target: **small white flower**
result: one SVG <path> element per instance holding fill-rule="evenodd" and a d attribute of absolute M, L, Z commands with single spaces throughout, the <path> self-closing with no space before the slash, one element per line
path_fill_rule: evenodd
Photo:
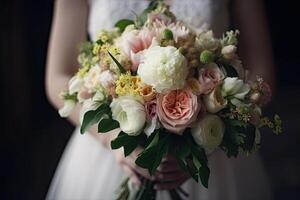
<path fill-rule="evenodd" d="M 114 99 L 110 105 L 112 113 L 112 118 L 117 121 L 119 122 L 121 130 L 131 136 L 136 136 L 140 134 L 145 124 L 146 120 L 146 112 L 144 106 L 138 101 L 132 97 L 128 96 L 124 96 Z"/>
<path fill-rule="evenodd" d="M 207 111 L 211 113 L 215 113 L 226 107 L 227 103 L 227 100 L 223 98 L 222 94 L 221 96 L 221 90 L 220 92 L 219 88 L 215 88 L 212 92 L 207 95 L 204 95 L 203 97 L 203 101 Z"/>
<path fill-rule="evenodd" d="M 206 31 L 199 34 L 196 38 L 196 47 L 200 49 L 201 51 L 206 50 L 215 51 L 220 45 L 220 44 L 219 40 L 215 38 L 213 33 L 210 29 L 210 31 Z"/>
<path fill-rule="evenodd" d="M 59 110 L 59 115 L 62 117 L 68 117 L 70 115 L 74 108 L 76 104 L 76 102 L 75 101 L 71 99 L 66 99 L 68 100 L 64 100 L 64 106 L 60 109 Z"/>
<path fill-rule="evenodd" d="M 206 115 L 201 121 L 196 124 L 194 128 L 192 128 L 192 135 L 196 143 L 201 146 L 204 147 L 207 152 L 211 152 L 221 144 L 225 130 L 225 126 L 223 122 L 218 116 L 214 115 Z"/>
<path fill-rule="evenodd" d="M 137 72 L 143 82 L 154 87 L 157 92 L 169 91 L 170 90 L 180 89 L 184 87 L 186 82 L 186 78 L 188 74 L 188 70 L 187 63 L 185 58 L 176 48 L 171 46 L 165 47 L 156 46 L 146 50 L 143 56 L 142 61 L 139 67 Z"/>
<path fill-rule="evenodd" d="M 228 45 L 224 47 L 223 47 L 221 51 L 221 52 L 224 57 L 224 58 L 229 59 L 233 59 L 237 57 L 236 53 L 237 49 L 237 47 L 233 45 Z"/>
<path fill-rule="evenodd" d="M 75 93 L 79 92 L 81 89 L 84 83 L 83 77 L 82 79 L 80 76 L 76 75 L 77 76 L 73 76 L 69 81 L 68 86 L 69 94 L 72 95 Z"/>
<path fill-rule="evenodd" d="M 223 96 L 232 96 L 238 99 L 239 99 L 243 100 L 247 94 L 248 94 L 250 90 L 250 86 L 248 84 L 244 83 L 244 81 L 239 79 L 236 77 L 230 78 L 232 77 L 227 77 L 224 81 L 223 85 L 222 86 L 222 92 Z"/>

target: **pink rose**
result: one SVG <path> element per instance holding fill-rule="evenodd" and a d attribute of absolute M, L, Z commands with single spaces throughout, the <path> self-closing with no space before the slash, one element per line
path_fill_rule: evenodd
<path fill-rule="evenodd" d="M 147 49 L 151 46 L 156 44 L 155 43 L 154 33 L 152 32 L 148 29 L 143 29 L 139 31 L 135 30 L 125 31 L 121 37 L 120 46 L 120 47 L 123 51 L 130 59 L 132 63 L 132 67 L 131 70 L 136 71 L 138 66 L 140 62 L 140 58 L 142 54 L 143 50 Z"/>
<path fill-rule="evenodd" d="M 147 124 L 144 130 L 144 131 L 148 137 L 149 136 L 153 133 L 155 129 L 159 127 L 157 117 L 158 119 L 157 112 L 157 100 L 155 99 L 151 101 L 145 103 L 145 107 L 146 113 Z"/>
<path fill-rule="evenodd" d="M 158 96 L 157 104 L 158 108 L 158 116 L 163 126 L 168 130 L 174 133 L 181 135 L 185 128 L 187 128 L 191 123 L 195 121 L 200 110 L 201 104 L 198 104 L 198 100 L 197 96 L 193 94 L 191 90 L 187 89 L 183 89 L 179 90 L 174 90 L 166 94 L 162 94 Z"/>
<path fill-rule="evenodd" d="M 214 90 L 215 88 L 221 81 L 225 77 L 221 70 L 219 68 L 215 63 L 211 63 L 209 64 L 204 66 L 199 72 L 199 77 L 198 79 L 201 86 L 201 91 L 203 94 L 207 94 Z"/>

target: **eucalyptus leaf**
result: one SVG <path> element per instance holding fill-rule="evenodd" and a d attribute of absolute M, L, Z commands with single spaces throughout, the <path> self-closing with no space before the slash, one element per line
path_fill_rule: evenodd
<path fill-rule="evenodd" d="M 84 116 L 80 131 L 81 133 L 82 134 L 83 134 L 93 125 L 99 122 L 103 116 L 105 114 L 109 112 L 110 110 L 110 108 L 108 104 L 101 104 L 96 110 L 92 110 L 85 113 Z"/>

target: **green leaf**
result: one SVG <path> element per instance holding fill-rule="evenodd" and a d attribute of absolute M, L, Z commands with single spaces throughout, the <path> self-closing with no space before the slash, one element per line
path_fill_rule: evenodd
<path fill-rule="evenodd" d="M 155 171 L 160 164 L 163 157 L 166 153 L 168 149 L 169 145 L 168 135 L 160 134 L 157 132 L 154 134 L 156 134 L 152 141 L 147 147 L 138 157 L 135 162 L 137 165 L 148 170 L 151 176 Z"/>
<path fill-rule="evenodd" d="M 199 169 L 199 174 L 201 182 L 202 183 L 204 187 L 208 188 L 208 184 L 210 172 L 210 170 L 207 165 L 202 165 Z"/>
<path fill-rule="evenodd" d="M 115 25 L 115 27 L 119 29 L 121 33 L 122 32 L 123 32 L 128 25 L 134 24 L 134 21 L 127 19 L 122 19 L 118 21 Z"/>
<path fill-rule="evenodd" d="M 119 69 L 121 73 L 126 73 L 126 71 L 116 58 L 108 51 L 108 53 L 114 62 L 115 62 Z"/>
<path fill-rule="evenodd" d="M 237 72 L 233 66 L 227 64 L 223 64 L 223 66 L 226 71 L 228 77 L 238 77 L 238 73 Z"/>
<path fill-rule="evenodd" d="M 119 123 L 117 123 L 119 122 L 110 118 L 108 119 L 103 119 L 99 122 L 98 127 L 98 132 L 105 133 L 120 127 Z"/>
<path fill-rule="evenodd" d="M 123 132 L 122 132 L 118 135 L 119 136 L 112 141 L 111 142 L 111 148 L 114 149 L 118 149 L 122 147 L 124 148 L 124 153 L 125 157 L 132 153 L 132 151 L 136 149 L 139 143 L 138 144 L 139 138 L 139 136 L 130 136 L 127 134 Z"/>
<path fill-rule="evenodd" d="M 101 104 L 96 110 L 92 110 L 85 113 L 84 116 L 80 131 L 81 133 L 82 134 L 83 134 L 93 125 L 99 122 L 100 121 L 104 114 L 108 113 L 110 110 L 110 109 L 109 105 L 105 104 Z"/>

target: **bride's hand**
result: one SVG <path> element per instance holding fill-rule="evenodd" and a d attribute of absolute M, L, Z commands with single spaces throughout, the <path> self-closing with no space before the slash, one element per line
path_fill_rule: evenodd
<path fill-rule="evenodd" d="M 131 180 L 133 183 L 139 186 L 141 185 L 141 180 L 140 182 L 139 176 L 141 176 L 147 179 L 152 180 L 154 181 L 154 177 L 151 177 L 147 170 L 140 167 L 135 164 L 135 161 L 137 157 L 142 150 L 142 149 L 137 148 L 139 149 L 134 150 L 129 156 L 125 157 L 124 156 L 123 149 L 113 150 L 113 152 L 119 165 L 120 165 L 127 175 Z"/>
<path fill-rule="evenodd" d="M 171 155 L 169 155 L 165 158 L 164 158 L 155 175 L 155 181 L 157 181 L 157 183 L 154 187 L 158 190 L 169 190 L 174 189 L 179 187 L 186 181 L 190 178 L 190 175 L 182 170 L 177 161 L 175 157 Z"/>

